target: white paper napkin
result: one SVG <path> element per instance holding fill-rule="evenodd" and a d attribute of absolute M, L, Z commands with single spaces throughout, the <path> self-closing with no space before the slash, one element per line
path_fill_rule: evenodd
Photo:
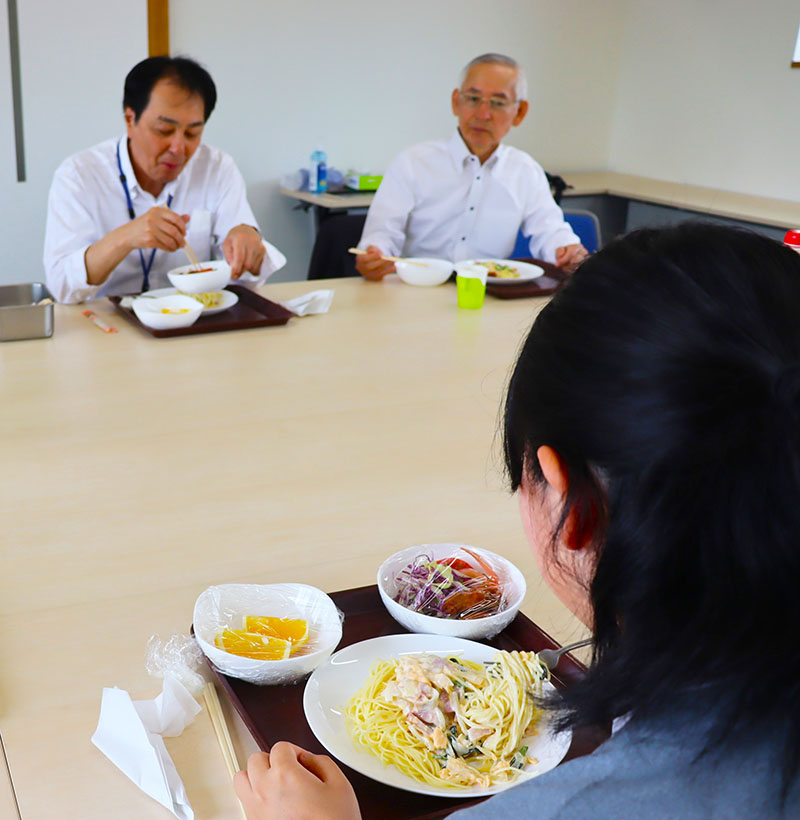
<path fill-rule="evenodd" d="M 93 744 L 139 787 L 182 820 L 193 820 L 194 814 L 187 797 L 183 783 L 165 746 L 162 737 L 178 736 L 202 709 L 185 687 L 170 675 L 164 679 L 162 693 L 152 700 L 133 701 L 127 691 L 117 688 L 104 688 L 98 725 L 92 739 Z"/>
<path fill-rule="evenodd" d="M 286 309 L 290 310 L 299 316 L 324 313 L 328 312 L 332 303 L 334 292 L 333 290 L 316 290 L 295 298 L 281 303 Z"/>

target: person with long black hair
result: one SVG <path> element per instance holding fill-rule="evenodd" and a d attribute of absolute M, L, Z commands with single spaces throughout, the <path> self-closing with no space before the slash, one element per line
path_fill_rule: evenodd
<path fill-rule="evenodd" d="M 594 653 L 586 677 L 565 691 L 555 705 L 564 727 L 628 722 L 596 751 L 452 816 L 466 820 L 581 818 L 787 818 L 800 816 L 800 653 L 795 636 L 800 608 L 800 255 L 750 231 L 689 223 L 674 229 L 636 231 L 589 258 L 540 314 L 524 344 L 510 380 L 504 411 L 504 452 L 511 488 L 518 493 L 522 520 L 542 574 L 564 603 L 594 631 Z M 355 797 L 333 761 L 281 743 L 270 754 L 256 753 L 234 783 L 250 820 L 359 817 Z"/>

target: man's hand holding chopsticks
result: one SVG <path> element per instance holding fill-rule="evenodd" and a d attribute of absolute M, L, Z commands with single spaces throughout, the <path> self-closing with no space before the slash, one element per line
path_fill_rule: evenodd
<path fill-rule="evenodd" d="M 87 282 L 92 285 L 98 285 L 104 282 L 120 262 L 132 251 L 137 249 L 154 248 L 172 252 L 181 248 L 185 245 L 186 227 L 190 218 L 188 214 L 179 214 L 167 208 L 156 206 L 151 208 L 143 214 L 113 230 L 86 250 L 84 260 L 87 276 Z"/>
<path fill-rule="evenodd" d="M 187 227 L 190 218 L 189 214 L 179 214 L 167 208 L 155 206 L 122 227 L 128 231 L 128 243 L 131 250 L 139 248 L 156 248 L 170 252 L 176 251 L 184 246 Z"/>
<path fill-rule="evenodd" d="M 372 280 L 379 280 L 396 270 L 394 262 L 383 259 L 383 252 L 376 246 L 372 245 L 367 248 L 366 252 L 359 253 L 356 258 L 356 268 L 359 273 L 367 279 Z"/>

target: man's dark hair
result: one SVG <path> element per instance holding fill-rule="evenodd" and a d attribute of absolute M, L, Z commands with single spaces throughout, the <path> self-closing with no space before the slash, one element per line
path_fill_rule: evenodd
<path fill-rule="evenodd" d="M 193 60 L 185 57 L 158 56 L 145 59 L 132 68 L 125 79 L 123 102 L 123 109 L 132 108 L 137 122 L 149 102 L 152 90 L 156 83 L 161 80 L 169 80 L 191 94 L 198 94 L 204 99 L 204 121 L 207 122 L 216 104 L 217 94 L 214 82 L 207 70 Z"/>
<path fill-rule="evenodd" d="M 504 412 L 504 444 L 507 473 L 514 491 L 524 481 L 535 495 L 544 480 L 536 455 L 543 444 L 559 453 L 569 484 L 559 527 L 589 538 L 595 567 L 588 591 L 594 620 L 594 656 L 587 676 L 563 693 L 568 726 L 602 725 L 621 715 L 664 717 L 682 693 L 709 706 L 714 725 L 706 751 L 768 731 L 782 760 L 784 797 L 800 765 L 800 661 L 796 633 L 800 610 L 800 256 L 777 242 L 749 231 L 690 222 L 672 229 L 635 231 L 590 257 L 539 315 L 523 347 L 510 380 Z"/>

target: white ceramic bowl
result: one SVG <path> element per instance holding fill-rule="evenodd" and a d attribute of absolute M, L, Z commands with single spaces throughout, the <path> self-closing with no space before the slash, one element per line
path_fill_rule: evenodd
<path fill-rule="evenodd" d="M 395 263 L 397 274 L 407 284 L 419 286 L 434 286 L 441 285 L 449 279 L 454 269 L 453 263 L 445 260 L 432 258 L 408 258 Z M 424 263 L 424 266 L 420 264 L 412 264 L 412 262 Z"/>
<path fill-rule="evenodd" d="M 317 588 L 305 584 L 285 583 L 268 585 L 230 584 L 209 587 L 198 597 L 194 608 L 193 623 L 195 635 L 202 650 L 212 663 L 224 674 L 257 684 L 281 684 L 293 682 L 308 674 L 331 655 L 342 638 L 342 625 L 339 612 L 330 597 Z M 307 646 L 308 652 L 284 660 L 264 661 L 237 656 L 214 646 L 215 636 L 222 627 L 241 629 L 245 615 L 256 615 L 306 619 L 310 624 L 310 637 Z"/>
<path fill-rule="evenodd" d="M 395 576 L 412 563 L 417 556 L 424 553 L 434 560 L 440 560 L 451 556 L 464 545 L 447 543 L 412 546 L 393 555 L 382 564 L 377 573 L 377 582 L 381 598 L 388 611 L 397 622 L 412 632 L 444 635 L 474 640 L 489 638 L 497 634 L 514 619 L 526 594 L 526 583 L 524 577 L 517 567 L 501 556 L 489 551 L 470 546 L 469 549 L 482 557 L 496 570 L 501 582 L 509 592 L 508 597 L 509 605 L 505 610 L 484 618 L 464 620 L 442 618 L 421 614 L 401 605 L 393 599 L 397 592 Z"/>
<path fill-rule="evenodd" d="M 189 296 L 175 294 L 167 296 L 153 298 L 145 296 L 135 298 L 130 306 L 141 323 L 148 327 L 158 330 L 162 330 L 187 327 L 193 324 L 202 313 L 203 307 L 201 303 Z M 164 313 L 163 310 L 176 311 L 187 311 L 174 313 Z"/>
<path fill-rule="evenodd" d="M 200 263 L 202 269 L 211 268 L 211 270 L 193 274 L 194 266 L 188 265 L 171 270 L 167 274 L 170 283 L 181 292 L 192 294 L 219 290 L 223 288 L 230 282 L 231 270 L 227 262 L 223 260 L 215 260 Z"/>

